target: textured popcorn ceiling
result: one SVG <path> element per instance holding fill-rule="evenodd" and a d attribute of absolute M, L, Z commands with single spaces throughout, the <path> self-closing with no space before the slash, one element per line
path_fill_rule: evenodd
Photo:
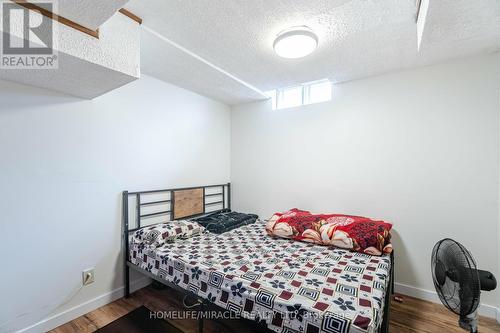
<path fill-rule="evenodd" d="M 127 3 L 130 0 L 77 0 L 79 1 L 71 0 L 57 0 L 56 2 L 57 6 L 55 12 L 59 15 L 71 20 L 89 29 L 95 30 L 105 22 Z"/>
<path fill-rule="evenodd" d="M 131 0 L 125 7 L 144 19 L 144 26 L 188 50 L 218 68 L 262 91 L 325 78 L 329 78 L 336 82 L 348 81 L 401 69 L 427 65 L 450 59 L 500 50 L 500 0 L 431 0 L 428 16 L 420 53 L 417 50 L 415 15 L 416 11 L 415 0 L 177 0 Z M 262 98 L 261 94 L 213 68 L 197 58 L 182 51 L 147 31 L 143 31 L 142 50 L 142 71 L 161 79 L 198 92 L 230 104 L 238 104 Z M 272 43 L 277 33 L 293 25 L 307 25 L 318 34 L 320 42 L 317 51 L 306 58 L 294 60 L 278 58 L 273 52 Z"/>
<path fill-rule="evenodd" d="M 223 102 L 230 105 L 252 101 L 263 98 L 263 96 L 221 73 L 206 64 L 187 55 L 182 51 L 169 45 L 154 35 L 143 29 L 141 33 L 141 72 L 159 78 L 190 90 Z"/>

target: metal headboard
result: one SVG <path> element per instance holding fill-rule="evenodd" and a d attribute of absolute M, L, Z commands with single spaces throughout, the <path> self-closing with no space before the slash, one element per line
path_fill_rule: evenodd
<path fill-rule="evenodd" d="M 163 216 L 167 219 L 152 224 L 171 221 L 175 220 L 177 216 L 175 198 L 177 193 L 193 190 L 194 191 L 198 190 L 202 191 L 200 207 L 200 210 L 194 214 L 183 215 L 181 219 L 188 219 L 201 216 L 207 214 L 231 209 L 231 184 L 223 184 L 202 186 L 154 190 L 129 192 L 124 190 L 122 195 L 123 203 L 123 215 L 124 229 L 130 232 L 137 230 L 143 226 L 143 221 Z M 130 217 L 129 202 L 131 199 L 135 199 L 135 227 L 129 228 Z M 158 211 L 148 212 L 144 211 L 146 207 L 151 207 L 153 206 L 161 206 L 165 207 Z M 146 199 L 152 195 L 158 195 L 169 196 L 165 199 L 157 200 Z"/>

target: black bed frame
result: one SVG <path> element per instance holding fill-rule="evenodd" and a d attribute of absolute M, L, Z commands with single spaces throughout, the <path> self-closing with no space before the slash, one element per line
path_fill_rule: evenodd
<path fill-rule="evenodd" d="M 125 298 L 129 298 L 130 294 L 130 268 L 158 282 L 197 300 L 200 312 L 209 307 L 218 307 L 197 295 L 174 284 L 162 279 L 147 271 L 131 263 L 129 259 L 129 234 L 141 228 L 141 220 L 161 216 L 167 216 L 168 220 L 163 222 L 173 221 L 175 215 L 174 192 L 178 191 L 196 189 L 203 189 L 203 213 L 183 217 L 183 219 L 188 219 L 202 216 L 206 214 L 231 210 L 231 183 L 191 187 L 130 192 L 128 191 L 122 191 L 122 211 L 124 260 L 124 270 Z M 389 333 L 389 316 L 391 296 L 394 292 L 394 252 L 390 255 L 391 267 L 389 277 L 389 290 L 386 291 L 384 308 L 383 321 L 379 333 Z M 129 228 L 129 199 L 135 197 L 135 228 Z M 156 205 L 166 205 L 169 204 L 170 209 L 151 213 L 142 214 L 142 207 Z M 142 201 L 140 196 L 146 196 L 151 194 L 169 194 L 170 198 L 165 200 L 153 201 Z M 198 321 L 198 333 L 203 333 L 203 319 Z M 222 200 L 207 202 L 207 198 L 212 198 L 213 196 Z M 205 193 L 209 189 L 219 189 L 219 191 L 214 193 Z M 214 206 L 223 207 L 220 209 L 210 210 Z M 267 332 L 275 332 L 266 328 Z M 225 309 L 219 308 L 219 310 L 228 311 Z"/>

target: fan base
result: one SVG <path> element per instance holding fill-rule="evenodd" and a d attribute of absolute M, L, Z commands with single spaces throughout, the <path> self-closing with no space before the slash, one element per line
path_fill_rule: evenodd
<path fill-rule="evenodd" d="M 477 319 L 477 311 L 474 312 L 464 317 L 461 317 L 458 322 L 460 327 L 464 329 L 470 331 L 470 333 L 476 333 L 478 332 Z"/>

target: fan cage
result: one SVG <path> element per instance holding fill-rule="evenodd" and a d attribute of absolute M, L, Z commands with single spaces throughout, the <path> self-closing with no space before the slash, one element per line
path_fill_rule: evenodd
<path fill-rule="evenodd" d="M 432 253 L 432 272 L 434 285 L 440 299 L 447 308 L 458 315 L 464 317 L 476 311 L 480 301 L 480 282 L 475 260 L 467 249 L 459 243 L 451 239 L 447 238 L 440 241 L 434 246 Z M 444 266 L 446 273 L 445 283 L 441 286 L 438 282 L 436 274 L 436 268 L 438 264 Z"/>

